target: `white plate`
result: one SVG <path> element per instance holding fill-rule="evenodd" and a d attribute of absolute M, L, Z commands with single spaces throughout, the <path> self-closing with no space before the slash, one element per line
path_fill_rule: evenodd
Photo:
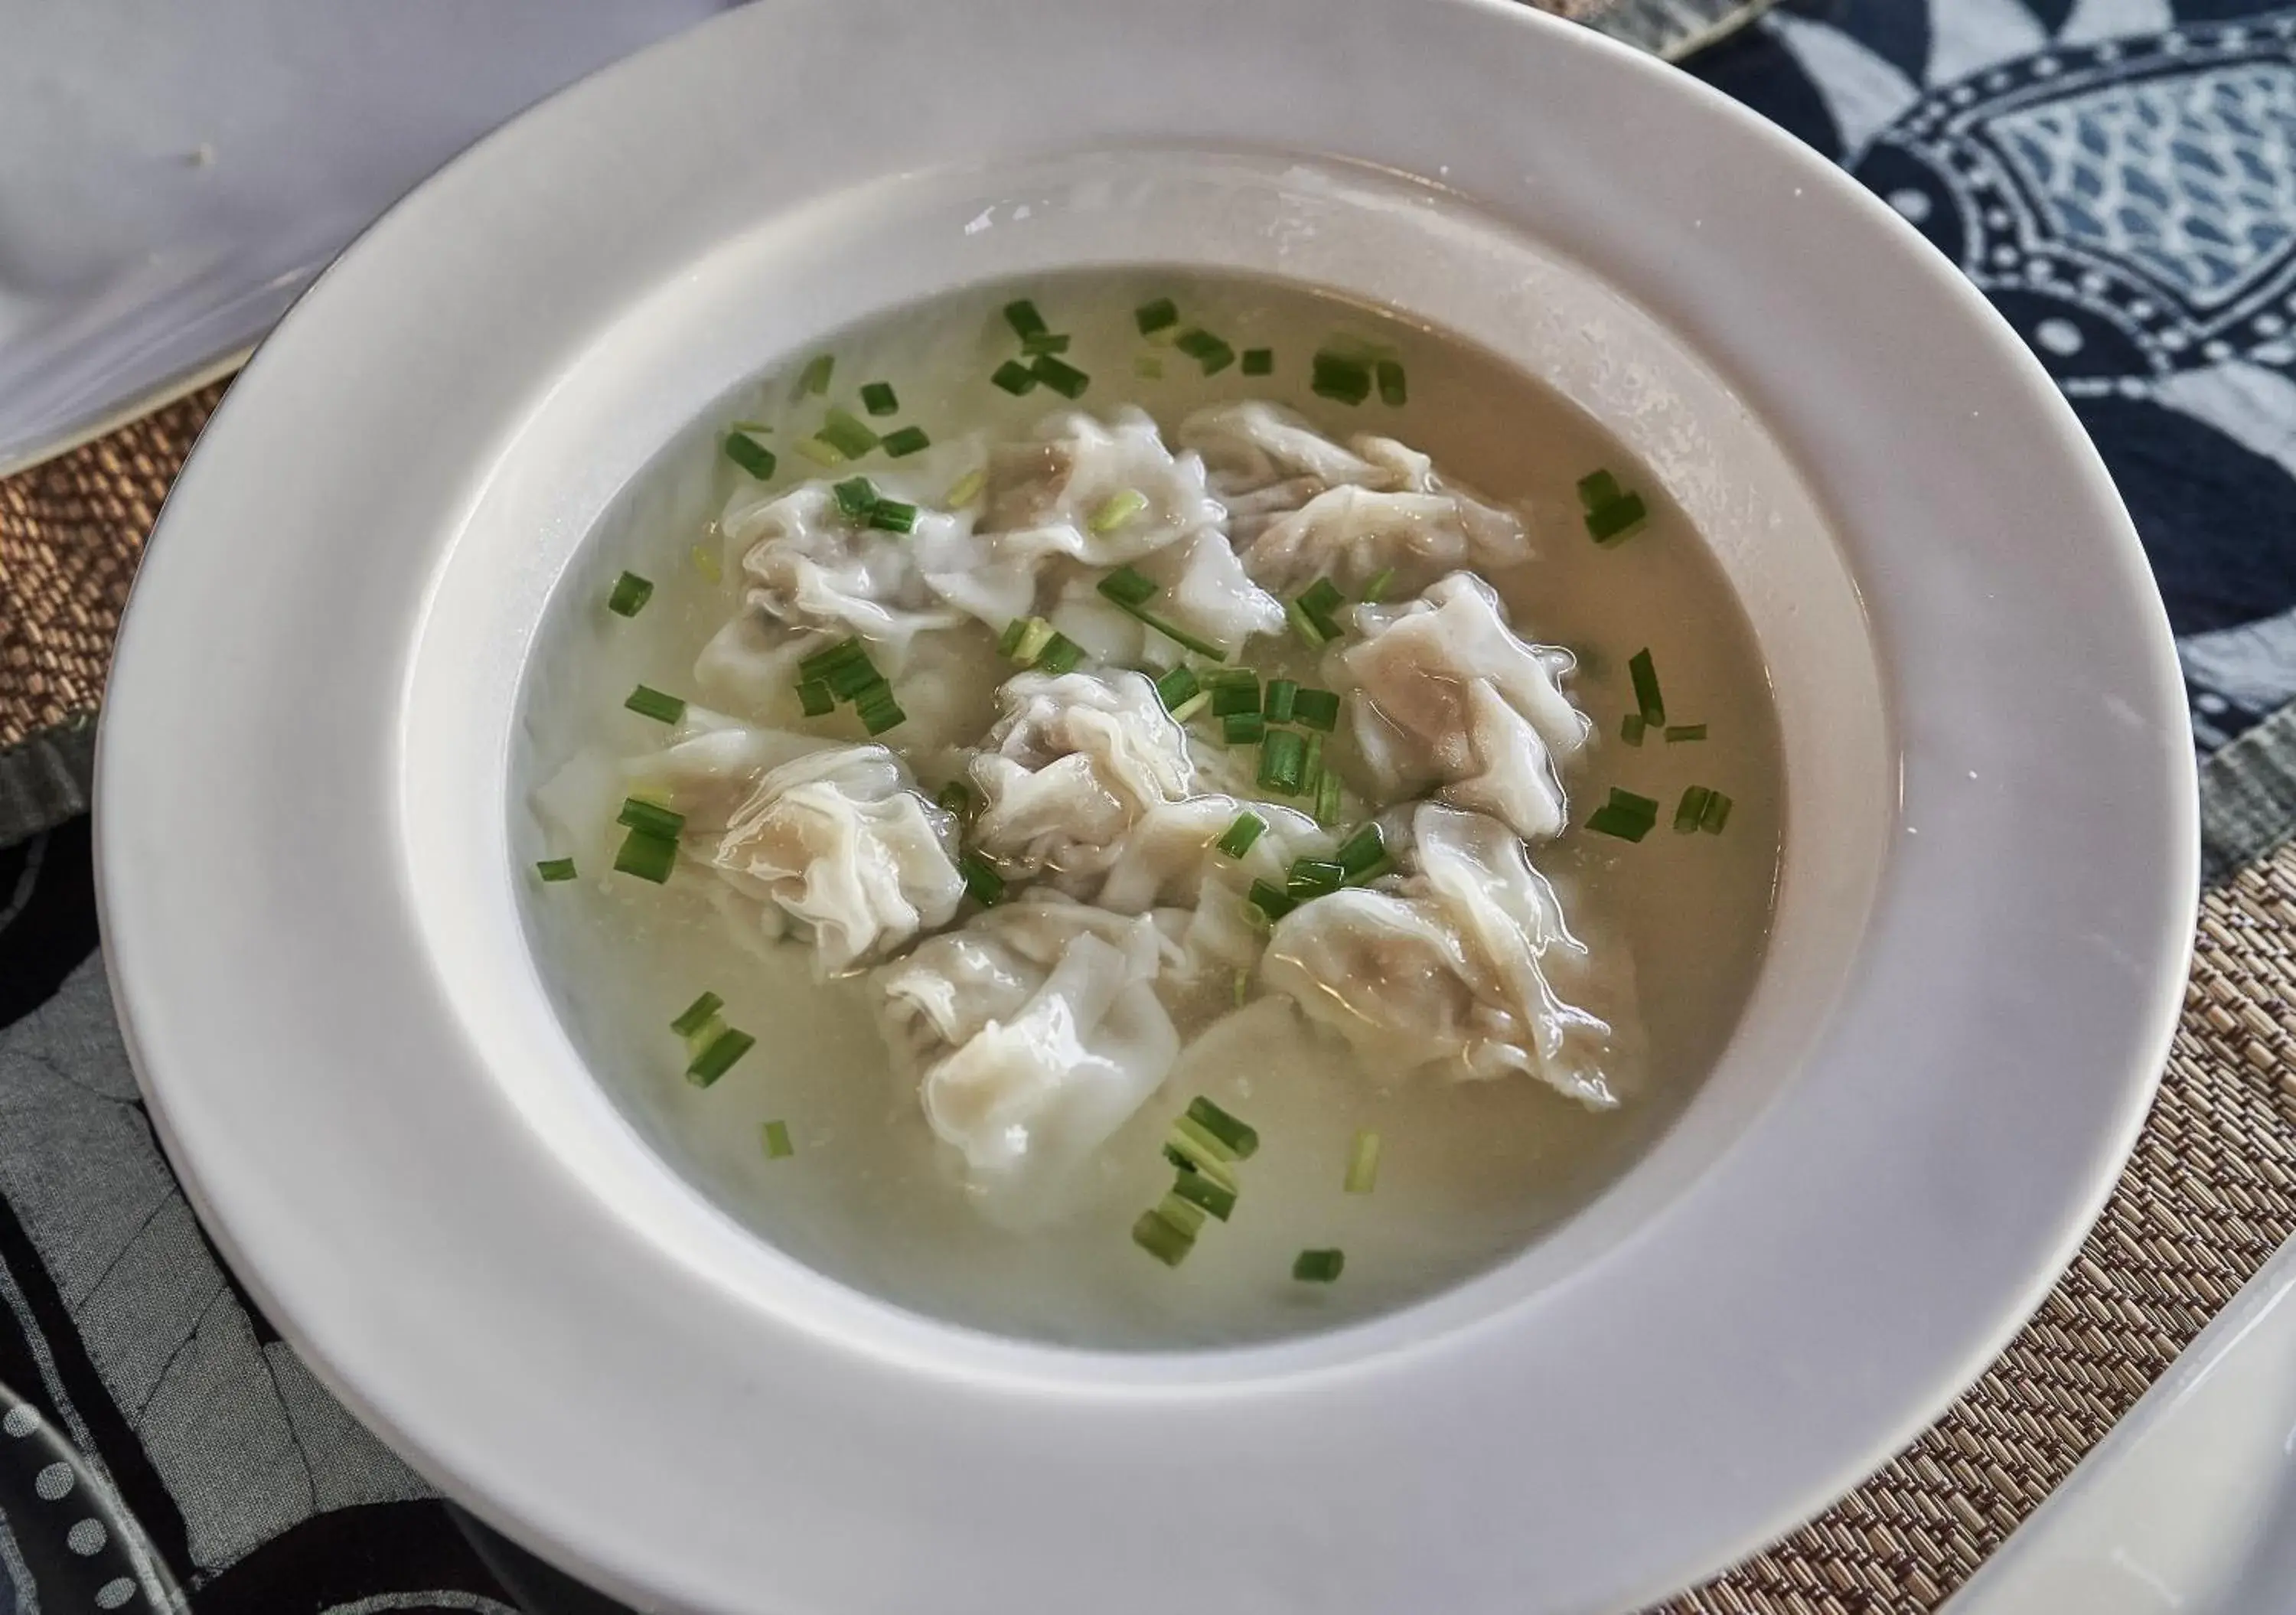
<path fill-rule="evenodd" d="M 239 383 L 174 494 L 129 610 L 101 742 L 97 818 L 108 953 L 129 1043 L 171 1153 L 221 1246 L 316 1370 L 430 1476 L 529 1546 L 649 1607 L 824 1611 L 1164 1611 L 1177 1595 L 1226 1609 L 1466 1614 L 1626 1608 L 1695 1578 L 1812 1513 L 1903 1444 L 1997 1352 L 2077 1245 L 2137 1128 L 2175 1019 L 2197 881 L 2193 766 L 2175 658 L 2136 537 L 2070 413 L 2010 331 L 1901 221 L 1785 135 L 1634 52 L 1491 0 L 789 1 L 743 11 L 605 73 L 494 136 L 403 203 L 324 277 Z M 1354 1329 L 1226 1352 L 1123 1356 L 1011 1343 L 904 1315 L 781 1258 L 669 1174 L 580 1067 L 523 951 L 508 785 L 521 662 L 553 589 L 595 590 L 614 560 L 581 544 L 619 489 L 741 380 L 836 326 L 950 283 L 1144 258 L 1288 274 L 1432 316 L 1540 373 L 1627 441 L 1710 538 L 1771 660 L 1788 758 L 1788 842 L 1775 939 L 1739 1034 L 1677 1126 L 1610 1194 L 1516 1261 L 1423 1306 Z"/>

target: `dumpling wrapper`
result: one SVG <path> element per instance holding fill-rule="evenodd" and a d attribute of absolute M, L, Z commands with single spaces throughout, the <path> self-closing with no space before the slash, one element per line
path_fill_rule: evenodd
<path fill-rule="evenodd" d="M 1015 556 L 1065 556 L 1091 567 L 1111 567 L 1136 561 L 1197 531 L 1218 527 L 1224 512 L 1207 488 L 1202 463 L 1193 454 L 1172 455 L 1152 419 L 1138 408 L 1113 411 L 1104 422 L 1081 411 L 1058 413 L 1043 422 L 1035 439 L 996 446 L 990 453 L 985 510 L 976 530 L 996 537 L 1001 553 Z M 1135 493 L 1146 501 L 1144 509 L 1103 531 L 1095 531 L 1094 520 L 1116 496 Z"/>
<path fill-rule="evenodd" d="M 1193 772 L 1184 733 L 1165 710 L 1151 680 L 1136 672 L 1112 670 L 1052 675 L 1025 671 L 1006 681 L 998 694 L 1004 716 L 988 735 L 988 750 L 972 758 L 970 771 L 985 803 L 972 827 L 973 842 L 987 855 L 1019 873 L 1094 873 L 1104 866 L 1120 836 L 1156 802 L 1180 800 L 1189 794 Z"/>

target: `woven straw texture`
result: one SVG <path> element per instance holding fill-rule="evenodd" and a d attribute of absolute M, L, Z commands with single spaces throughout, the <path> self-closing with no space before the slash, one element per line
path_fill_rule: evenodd
<path fill-rule="evenodd" d="M 1821 1519 L 1724 1577 L 1667 1605 L 1669 1615 L 1881 1615 L 1934 1609 L 2038 1505 L 2296 1226 L 2296 843 L 2207 895 L 2199 920 L 2194 973 L 2160 1100 L 2103 1217 L 2039 1313 L 1979 1383 L 1915 1446 Z M 94 709 L 112 635 L 141 547 L 171 478 L 222 391 L 218 387 L 0 486 L 0 750 Z"/>

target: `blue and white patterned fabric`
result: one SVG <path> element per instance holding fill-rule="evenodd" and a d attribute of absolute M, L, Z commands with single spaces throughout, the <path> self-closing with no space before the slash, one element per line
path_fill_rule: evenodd
<path fill-rule="evenodd" d="M 2211 874 L 2221 876 L 2296 826 L 2296 10 L 2260 10 L 2215 0 L 1836 0 L 1787 8 L 1691 64 L 1694 70 L 1825 152 L 1907 217 L 1982 289 L 2056 378 L 2103 452 L 2131 510 L 2168 604 L 2187 681 L 2200 753 Z"/>

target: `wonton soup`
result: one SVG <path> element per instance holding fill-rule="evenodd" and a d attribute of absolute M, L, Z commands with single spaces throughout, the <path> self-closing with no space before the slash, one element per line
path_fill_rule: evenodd
<path fill-rule="evenodd" d="M 536 953 L 573 1039 L 636 1127 L 719 1205 L 797 1259 L 900 1307 L 1001 1333 L 1119 1349 L 1226 1343 L 1327 1326 L 1420 1299 L 1513 1254 L 1613 1182 L 1677 1112 L 1727 1040 L 1759 966 L 1778 864 L 1782 766 L 1761 659 L 1719 568 L 1658 488 L 1583 415 L 1485 352 L 1371 309 L 1259 281 L 1139 269 L 972 290 L 849 330 L 748 387 L 655 462 L 565 579 L 530 664 L 513 830 Z"/>

